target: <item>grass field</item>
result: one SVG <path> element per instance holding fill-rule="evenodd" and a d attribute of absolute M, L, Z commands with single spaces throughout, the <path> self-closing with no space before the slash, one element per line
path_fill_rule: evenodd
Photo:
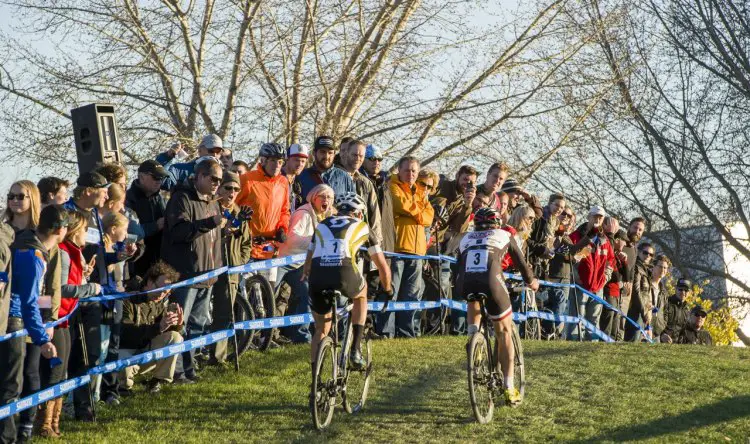
<path fill-rule="evenodd" d="M 352 417 L 339 408 L 328 431 L 318 432 L 312 428 L 307 402 L 309 380 L 308 347 L 298 346 L 243 356 L 241 373 L 232 370 L 205 370 L 201 383 L 191 386 L 170 386 L 154 397 L 142 392 L 115 408 L 100 407 L 97 424 L 84 424 L 66 420 L 62 425 L 65 441 L 86 443 L 193 442 L 211 443 L 236 442 L 404 442 L 498 441 L 515 442 L 570 441 L 747 442 L 750 432 L 750 350 L 685 346 L 541 342 L 525 342 L 528 391 L 525 403 L 517 409 L 497 408 L 492 424 L 476 425 L 471 414 L 466 381 L 464 338 L 432 337 L 413 340 L 396 340 L 375 342 L 374 354 L 375 370 L 368 403 L 363 413 Z"/>

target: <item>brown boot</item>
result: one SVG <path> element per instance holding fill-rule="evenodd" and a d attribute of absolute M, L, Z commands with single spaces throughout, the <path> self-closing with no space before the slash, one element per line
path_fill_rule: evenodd
<path fill-rule="evenodd" d="M 46 402 L 42 411 L 37 412 L 43 416 L 43 420 L 42 425 L 40 429 L 39 436 L 47 438 L 59 438 L 60 435 L 53 430 L 52 426 L 53 416 L 54 418 L 56 400 L 52 400 Z"/>
<path fill-rule="evenodd" d="M 60 397 L 55 399 L 54 410 L 52 421 L 52 428 L 55 433 L 59 436 L 61 436 L 60 428 L 59 427 L 61 415 L 63 407 L 64 398 Z"/>

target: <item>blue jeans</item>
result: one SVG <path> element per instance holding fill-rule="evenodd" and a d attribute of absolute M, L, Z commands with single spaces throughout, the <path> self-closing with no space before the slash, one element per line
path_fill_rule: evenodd
<path fill-rule="evenodd" d="M 407 302 L 412 301 L 420 301 L 422 296 L 422 271 L 423 261 L 419 259 L 409 259 L 391 258 L 392 287 L 397 301 Z M 379 335 L 391 338 L 395 336 L 412 338 L 419 336 L 420 328 L 420 309 L 411 311 L 388 312 L 377 315 L 376 331 Z"/>
<path fill-rule="evenodd" d="M 568 306 L 569 292 L 570 288 L 566 287 L 547 287 L 538 293 L 537 298 L 538 299 L 543 302 L 545 308 L 549 309 L 554 314 L 558 316 L 568 315 Z M 564 338 L 565 328 L 565 322 L 554 323 L 554 328 L 552 322 L 548 321 L 543 321 L 543 325 L 546 331 L 551 332 L 553 328 L 556 336 L 560 338 Z"/>
<path fill-rule="evenodd" d="M 576 289 L 575 293 L 579 316 L 586 319 L 594 325 L 598 327 L 602 309 L 602 305 L 598 302 L 581 291 Z M 589 331 L 584 332 L 584 339 L 589 340 L 594 339 Z M 603 289 L 594 294 L 601 298 L 603 297 Z M 572 316 L 576 316 L 574 312 Z M 577 326 L 573 330 L 577 330 Z M 581 333 L 578 331 L 577 335 Z"/>
<path fill-rule="evenodd" d="M 183 310 L 183 317 L 185 324 L 183 328 L 182 335 L 187 340 L 196 338 L 206 333 L 211 324 L 210 307 L 210 303 L 212 287 L 206 288 L 202 288 L 183 287 L 174 290 L 169 299 L 179 304 Z M 195 374 L 195 370 L 193 361 L 195 354 L 195 350 L 191 350 L 182 354 L 182 374 L 189 375 Z"/>
<path fill-rule="evenodd" d="M 292 296 L 289 298 L 296 301 L 293 308 L 288 314 L 299 315 L 311 312 L 308 281 L 300 281 L 303 270 L 302 266 L 294 268 L 287 266 L 278 269 L 277 283 L 284 281 L 290 286 Z M 287 327 L 284 333 L 288 337 L 295 343 L 310 343 L 311 339 L 310 324 L 304 324 L 300 325 Z"/>

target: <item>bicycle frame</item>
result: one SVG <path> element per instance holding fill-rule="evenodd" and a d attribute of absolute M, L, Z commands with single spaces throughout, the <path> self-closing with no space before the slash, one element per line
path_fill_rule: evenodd
<path fill-rule="evenodd" d="M 491 347 L 488 351 L 490 358 L 491 367 L 493 370 L 493 375 L 498 372 L 497 365 L 497 357 L 496 355 L 498 346 L 497 339 L 497 334 L 495 334 L 495 341 L 494 345 L 489 334 L 492 323 L 486 311 L 485 302 L 486 295 L 482 295 L 485 297 L 479 297 L 480 309 L 480 324 L 483 330 L 483 335 L 487 344 Z"/>

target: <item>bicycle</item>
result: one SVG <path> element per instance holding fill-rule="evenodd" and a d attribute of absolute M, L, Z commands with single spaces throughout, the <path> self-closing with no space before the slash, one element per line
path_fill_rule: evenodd
<path fill-rule="evenodd" d="M 331 333 L 320 342 L 317 352 L 310 397 L 310 405 L 313 422 L 317 430 L 322 430 L 330 424 L 336 404 L 336 399 L 340 394 L 345 411 L 350 414 L 358 413 L 364 408 L 368 393 L 372 366 L 372 347 L 369 328 L 366 324 L 361 343 L 362 353 L 367 365 L 362 369 L 353 369 L 349 367 L 348 360 L 352 343 L 353 335 L 351 321 L 347 323 L 341 344 L 338 339 L 338 299 L 343 295 L 338 291 L 329 290 L 323 292 L 323 296 L 333 300 L 333 315 Z"/>
<path fill-rule="evenodd" d="M 498 370 L 499 364 L 496 360 L 495 350 L 500 346 L 496 337 L 495 348 L 491 347 L 490 331 L 492 324 L 487 313 L 485 305 L 486 294 L 481 293 L 475 294 L 467 295 L 467 300 L 476 300 L 480 303 L 481 323 L 480 331 L 473 334 L 469 341 L 467 349 L 468 361 L 467 369 L 470 400 L 475 418 L 480 423 L 485 424 L 491 421 L 493 415 L 495 397 L 503 397 L 504 378 L 502 372 Z M 522 401 L 525 394 L 525 369 L 523 351 L 518 331 L 515 327 L 511 329 L 511 338 L 515 352 L 514 363 L 514 387 L 520 391 Z"/>
<path fill-rule="evenodd" d="M 274 317 L 275 311 L 275 292 L 273 287 L 265 276 L 258 272 L 254 272 L 241 275 L 238 292 L 234 308 L 236 321 L 244 321 Z M 237 340 L 238 344 L 236 352 L 239 356 L 253 346 L 260 351 L 267 350 L 271 342 L 273 329 L 269 329 L 237 331 Z M 276 239 L 269 239 L 262 236 L 255 236 L 252 244 L 267 244 Z"/>
<path fill-rule="evenodd" d="M 507 284 L 509 293 L 513 302 L 514 311 L 520 314 L 525 314 L 529 312 L 534 312 L 538 311 L 538 307 L 535 293 L 533 290 L 526 288 L 522 282 L 508 281 Z M 528 318 L 519 325 L 520 336 L 526 339 L 541 339 L 541 322 L 539 318 Z"/>

